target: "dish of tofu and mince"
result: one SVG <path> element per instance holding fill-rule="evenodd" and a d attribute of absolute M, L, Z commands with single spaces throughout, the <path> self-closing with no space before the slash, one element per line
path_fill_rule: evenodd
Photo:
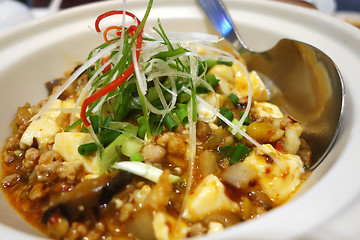
<path fill-rule="evenodd" d="M 110 11 L 99 16 L 95 23 L 95 30 L 103 34 L 104 43 L 92 50 L 84 63 L 66 73 L 64 77 L 47 83 L 49 97 L 36 105 L 27 104 L 18 108 L 13 125 L 13 135 L 6 140 L 2 150 L 2 188 L 5 196 L 22 217 L 49 237 L 57 239 L 178 239 L 218 232 L 229 226 L 254 218 L 288 201 L 310 174 L 306 169 L 311 157 L 311 150 L 301 137 L 302 129 L 301 123 L 286 115 L 275 105 L 269 102 L 269 94 L 262 80 L 255 71 L 249 71 L 240 55 L 227 52 L 214 46 L 220 39 L 216 36 L 200 33 L 165 32 L 160 21 L 151 33 L 144 34 L 143 28 L 151 7 L 151 1 L 141 22 L 132 12 Z M 128 25 L 99 27 L 103 19 L 123 14 L 134 22 Z"/>

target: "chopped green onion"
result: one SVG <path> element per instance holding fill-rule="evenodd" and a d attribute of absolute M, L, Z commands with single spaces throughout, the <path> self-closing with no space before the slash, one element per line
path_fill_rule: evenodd
<path fill-rule="evenodd" d="M 216 65 L 221 65 L 232 66 L 233 62 L 228 61 L 216 60 L 207 60 L 206 63 L 207 63 L 207 67 L 210 68 Z"/>
<path fill-rule="evenodd" d="M 252 149 L 243 144 L 239 142 L 237 145 L 236 149 L 230 160 L 230 164 L 233 164 L 239 161 L 244 159 L 252 150 Z"/>
<path fill-rule="evenodd" d="M 240 132 L 236 132 L 234 136 L 238 139 L 240 140 L 243 137 Z M 247 126 L 245 125 L 241 125 L 240 128 L 242 131 L 246 132 L 246 130 Z M 233 124 L 236 125 L 239 123 L 239 120 L 235 118 L 232 121 Z M 230 126 L 228 129 L 229 132 L 232 132 L 233 130 L 232 126 L 231 128 Z"/>
<path fill-rule="evenodd" d="M 113 109 L 114 112 L 118 112 L 119 109 L 122 102 L 123 96 L 125 91 L 126 85 L 127 84 L 122 84 L 119 88 L 117 94 L 115 102 Z"/>
<path fill-rule="evenodd" d="M 80 125 L 82 123 L 82 119 L 81 118 L 79 119 L 69 126 L 64 129 L 65 132 L 68 132 Z"/>
<path fill-rule="evenodd" d="M 121 104 L 118 111 L 117 112 L 116 119 L 117 121 L 121 121 L 124 120 L 129 110 L 129 104 L 132 92 L 136 89 L 136 84 L 132 83 L 133 84 L 129 84 L 125 89 Z"/>
<path fill-rule="evenodd" d="M 92 125 L 93 131 L 94 129 L 95 134 L 98 134 L 100 130 L 101 123 L 101 119 L 100 115 L 91 115 L 89 118 Z"/>
<path fill-rule="evenodd" d="M 121 153 L 121 145 L 131 137 L 132 136 L 126 133 L 124 133 L 120 135 L 103 150 L 101 154 L 100 163 L 100 172 L 103 173 L 109 169 L 111 165 L 117 161 L 124 160 L 125 156 L 124 157 Z"/>
<path fill-rule="evenodd" d="M 245 119 L 245 120 L 243 124 L 247 126 L 250 125 L 251 121 L 250 119 L 250 115 L 248 114 Z M 240 119 L 244 114 L 244 112 L 241 112 L 240 115 Z"/>
<path fill-rule="evenodd" d="M 111 122 L 115 119 L 111 118 L 113 117 L 109 115 L 109 116 L 106 117 L 103 124 L 104 127 L 108 127 L 110 125 L 110 121 Z"/>
<path fill-rule="evenodd" d="M 154 59 L 158 58 L 163 60 L 164 61 L 168 60 L 167 59 L 167 58 L 176 56 L 177 55 L 187 52 L 189 50 L 187 50 L 183 48 L 177 48 L 175 49 L 166 51 L 157 53 L 158 54 L 153 55 L 150 59 Z"/>
<path fill-rule="evenodd" d="M 106 145 L 107 145 L 114 141 L 117 137 L 123 133 L 123 130 L 116 130 L 105 128 L 107 129 L 102 129 L 99 135 L 99 140 L 101 144 Z"/>
<path fill-rule="evenodd" d="M 152 102 L 158 99 L 159 99 L 159 97 L 155 87 L 150 87 L 149 89 L 148 87 L 148 91 L 146 95 L 146 96 L 149 102 Z"/>
<path fill-rule="evenodd" d="M 210 74 L 205 76 L 206 81 L 210 84 L 212 88 L 215 88 L 217 84 L 218 84 L 220 80 L 216 78 L 214 74 Z M 211 90 L 203 84 L 200 84 L 196 89 L 197 93 L 207 93 Z"/>
<path fill-rule="evenodd" d="M 180 93 L 179 96 L 179 102 L 184 103 L 190 102 L 188 101 L 192 98 L 191 97 L 189 94 L 185 93 Z"/>
<path fill-rule="evenodd" d="M 178 105 L 177 103 L 178 108 L 173 110 L 174 114 L 174 116 L 175 114 L 178 120 L 181 124 L 184 124 L 187 119 L 188 115 L 187 106 L 188 105 L 184 104 L 179 103 Z M 188 93 L 187 95 L 189 96 Z"/>
<path fill-rule="evenodd" d="M 205 76 L 207 82 L 214 88 L 215 88 L 215 87 L 219 82 L 220 80 L 216 78 L 217 77 L 213 74 L 208 74 L 207 76 L 206 74 L 206 78 Z"/>
<path fill-rule="evenodd" d="M 143 116 L 141 116 L 137 118 L 137 122 L 139 126 L 146 124 L 145 123 L 145 117 Z"/>
<path fill-rule="evenodd" d="M 166 114 L 164 117 L 164 123 L 167 128 L 171 131 L 174 131 L 178 126 L 178 124 L 170 114 Z"/>
<path fill-rule="evenodd" d="M 146 134 L 147 130 L 145 123 L 144 125 L 141 125 L 138 130 L 138 133 L 137 133 L 140 138 L 144 138 Z"/>
<path fill-rule="evenodd" d="M 83 144 L 78 147 L 78 151 L 80 155 L 86 155 L 96 152 L 98 149 L 98 147 L 96 143 L 95 142 L 91 143 Z"/>
<path fill-rule="evenodd" d="M 128 157 L 136 153 L 139 153 L 143 146 L 143 144 L 138 138 L 132 137 L 130 137 L 122 144 L 121 149 L 121 153 Z"/>
<path fill-rule="evenodd" d="M 236 146 L 234 145 L 227 145 L 218 147 L 218 151 L 219 155 L 223 158 L 227 158 L 230 162 L 231 164 L 235 164 L 234 163 L 244 159 L 251 151 L 251 148 L 248 147 L 242 143 L 239 142 Z"/>
<path fill-rule="evenodd" d="M 151 117 L 149 121 L 150 127 L 150 128 L 152 135 L 157 136 L 159 136 L 162 132 L 161 117 Z"/>
<path fill-rule="evenodd" d="M 138 130 L 138 132 L 137 133 L 140 138 L 144 138 L 147 131 L 147 128 L 145 122 L 145 117 L 143 116 L 141 116 L 137 118 L 137 122 L 139 127 Z"/>
<path fill-rule="evenodd" d="M 123 130 L 123 131 L 128 133 L 134 136 L 137 134 L 138 128 L 138 127 L 130 123 L 126 122 L 116 122 L 110 121 L 108 125 L 110 129 L 119 130 Z"/>
<path fill-rule="evenodd" d="M 137 85 L 137 90 L 140 100 L 142 108 L 143 117 L 143 121 L 146 128 L 146 134 L 145 132 L 144 136 L 147 134 L 150 139 L 151 137 L 151 129 L 149 120 L 148 111 L 147 107 L 145 103 L 145 97 L 142 93 L 138 84 Z"/>
<path fill-rule="evenodd" d="M 220 114 L 222 115 L 230 121 L 232 121 L 234 117 L 233 112 L 230 110 L 226 108 L 222 107 L 220 109 Z M 219 119 L 218 125 L 221 126 L 227 125 L 223 120 Z"/>
<path fill-rule="evenodd" d="M 235 106 L 238 102 L 239 100 L 239 99 L 235 94 L 231 93 L 228 97 Z"/>
<path fill-rule="evenodd" d="M 130 157 L 130 161 L 132 161 L 143 162 L 144 160 L 142 155 L 139 151 L 139 153 L 132 154 Z"/>

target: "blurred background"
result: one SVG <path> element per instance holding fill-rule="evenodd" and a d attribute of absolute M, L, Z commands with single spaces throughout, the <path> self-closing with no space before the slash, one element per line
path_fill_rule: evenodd
<path fill-rule="evenodd" d="M 105 0 L 0 0 L 0 31 L 33 19 L 52 14 L 63 9 L 99 1 L 107 1 Z M 360 28 L 360 0 L 268 0 L 271 1 L 279 1 L 309 7 L 314 7 L 326 14 L 343 19 L 345 21 L 359 28 Z"/>
<path fill-rule="evenodd" d="M 360 11 L 360 5 L 359 0 L 337 0 L 336 2 L 337 6 L 337 10 L 342 11 L 346 10 L 355 11 Z M 61 4 L 61 8 L 65 8 L 96 1 L 102 1 L 100 0 L 63 0 Z M 45 7 L 49 5 L 50 0 L 20 0 L 18 1 L 22 2 L 27 5 L 34 7 Z M 329 5 L 330 1 L 308 0 L 306 1 L 315 4 L 321 4 L 322 1 L 328 5 Z"/>

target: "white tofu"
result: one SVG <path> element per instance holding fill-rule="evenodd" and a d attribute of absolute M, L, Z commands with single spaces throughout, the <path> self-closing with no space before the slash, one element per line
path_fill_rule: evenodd
<path fill-rule="evenodd" d="M 253 71 L 249 72 L 249 78 L 251 87 L 252 95 L 252 99 L 255 101 L 267 101 L 271 98 L 270 97 L 269 93 L 265 85 L 260 77 L 257 73 L 256 71 Z M 244 71 L 239 65 L 235 64 L 233 64 L 233 68 L 235 69 L 236 75 L 236 88 L 238 92 L 239 97 L 246 97 L 249 95 L 247 78 Z"/>
<path fill-rule="evenodd" d="M 89 133 L 71 132 L 62 132 L 56 134 L 53 149 L 57 151 L 64 159 L 66 161 L 70 162 L 77 161 L 81 161 L 84 165 L 85 169 L 91 174 L 99 175 L 100 173 L 99 161 L 99 157 L 97 153 L 84 156 L 78 153 L 78 148 L 80 145 L 93 142 L 93 139 Z"/>
<path fill-rule="evenodd" d="M 265 193 L 275 204 L 280 204 L 288 199 L 297 189 L 301 182 L 300 176 L 304 172 L 303 163 L 299 156 L 291 154 L 285 154 L 280 152 L 273 148 L 273 146 L 269 144 L 266 144 L 261 147 L 266 150 L 270 153 L 283 165 L 284 169 L 283 169 L 274 161 L 270 163 L 266 161 L 266 157 L 262 155 L 262 152 L 257 148 L 253 151 L 244 159 L 244 163 L 250 164 L 257 170 L 258 174 L 258 182 Z"/>
<path fill-rule="evenodd" d="M 219 90 L 224 94 L 227 96 L 231 94 L 236 92 L 235 84 L 236 82 L 235 73 L 233 68 L 229 66 L 223 65 L 215 65 L 215 66 L 211 68 L 208 72 L 208 74 L 214 74 L 219 81 Z"/>
<path fill-rule="evenodd" d="M 133 198 L 136 203 L 142 205 L 142 203 L 143 203 L 150 192 L 151 191 L 151 187 L 148 185 L 144 185 L 139 191 L 138 189 L 134 191 Z"/>
<path fill-rule="evenodd" d="M 236 94 L 238 97 L 243 98 L 249 95 L 248 87 L 248 83 L 245 69 L 238 64 L 234 62 L 231 66 L 221 65 L 217 65 L 211 68 L 208 73 L 213 74 L 220 80 L 219 85 L 219 89 L 223 94 L 228 95 L 232 93 Z M 252 99 L 256 101 L 269 101 L 270 97 L 269 93 L 264 83 L 256 71 L 252 71 L 248 73 L 251 87 L 252 95 Z"/>
<path fill-rule="evenodd" d="M 197 112 L 200 120 L 207 122 L 213 122 L 216 120 L 216 116 L 212 111 L 208 109 L 208 107 L 204 104 L 198 101 L 197 104 Z M 219 94 L 214 94 L 213 92 L 209 92 L 209 93 L 201 95 L 201 98 L 206 101 L 209 105 L 215 108 L 218 108 L 223 106 L 224 100 L 223 96 Z"/>
<path fill-rule="evenodd" d="M 251 113 L 254 115 L 258 116 L 256 117 L 273 118 L 283 118 L 283 114 L 279 108 L 279 107 L 273 104 L 266 102 L 257 102 L 255 101 L 252 107 Z"/>
<path fill-rule="evenodd" d="M 210 222 L 208 227 L 208 231 L 207 233 L 209 234 L 213 233 L 217 233 L 223 230 L 224 228 L 224 227 L 221 223 L 217 222 Z"/>
<path fill-rule="evenodd" d="M 71 108 L 75 105 L 73 100 L 63 101 L 57 99 L 54 103 L 50 106 L 49 111 L 43 114 L 40 119 L 31 122 L 30 124 L 23 134 L 20 141 L 20 147 L 24 149 L 25 148 L 33 144 L 33 140 L 35 137 L 40 147 L 46 147 L 50 143 L 54 142 L 54 136 L 57 132 L 61 131 L 61 127 L 57 124 L 56 119 L 60 115 L 61 111 L 52 111 L 51 109 Z"/>
<path fill-rule="evenodd" d="M 187 232 L 187 225 L 179 219 L 180 223 L 174 218 L 167 214 L 163 212 L 157 212 L 154 214 L 153 227 L 154 231 L 156 238 L 156 239 L 160 240 L 181 239 L 186 238 Z"/>
<path fill-rule="evenodd" d="M 183 214 L 184 218 L 191 221 L 195 221 L 199 220 L 210 213 L 221 210 L 227 210 L 235 212 L 239 212 L 239 205 L 230 199 L 224 192 L 225 188 L 223 184 L 216 176 L 211 174 L 204 178 L 194 191 L 188 195 Z"/>
<path fill-rule="evenodd" d="M 287 153 L 296 154 L 298 151 L 301 143 L 300 138 L 301 135 L 303 131 L 301 124 L 296 122 L 286 127 L 285 129 L 284 148 Z"/>

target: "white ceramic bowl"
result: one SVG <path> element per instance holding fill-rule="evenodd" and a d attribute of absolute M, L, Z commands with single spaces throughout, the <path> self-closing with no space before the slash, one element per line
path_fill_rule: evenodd
<path fill-rule="evenodd" d="M 294 198 L 284 205 L 258 218 L 230 228 L 216 235 L 208 236 L 207 239 L 239 239 L 278 238 L 287 239 L 305 233 L 310 229 L 336 214 L 360 192 L 360 177 L 358 173 L 360 166 L 358 159 L 360 108 L 360 83 L 359 79 L 360 59 L 360 31 L 353 27 L 327 15 L 311 10 L 271 1 L 235 0 L 225 1 L 244 39 L 252 49 L 264 50 L 270 47 L 279 39 L 285 37 L 303 41 L 315 46 L 327 53 L 338 66 L 343 76 L 346 88 L 345 110 L 341 129 L 337 142 L 325 160 L 314 172 Z M 121 9 L 121 2 L 107 1 L 63 11 L 53 16 L 37 20 L 3 33 L 0 39 L 0 101 L 1 105 L 0 140 L 2 144 L 11 131 L 9 127 L 17 108 L 27 102 L 34 104 L 46 97 L 45 82 L 60 76 L 78 60 L 83 60 L 87 55 L 89 50 L 101 42 L 101 38 L 88 28 L 99 14 L 114 9 Z M 167 0 L 155 0 L 147 26 L 148 28 L 154 25 L 157 18 L 161 18 L 164 28 L 170 31 L 195 31 L 215 33 L 202 12 L 194 0 L 171 1 Z M 43 237 L 19 217 L 0 193 L 0 239 L 37 239 Z M 143 17 L 146 0 L 133 0 L 127 2 L 127 7 L 139 17 Z"/>

